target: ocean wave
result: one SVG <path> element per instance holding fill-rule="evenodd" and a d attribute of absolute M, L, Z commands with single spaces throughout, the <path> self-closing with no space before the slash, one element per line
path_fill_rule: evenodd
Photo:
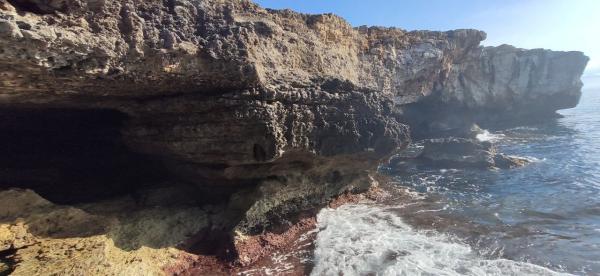
<path fill-rule="evenodd" d="M 518 126 L 505 130 L 508 131 L 538 131 L 539 129 L 539 127 L 533 126 Z"/>
<path fill-rule="evenodd" d="M 505 259 L 486 259 L 480 256 L 468 245 L 453 240 L 448 236 L 432 231 L 417 231 L 407 224 L 397 215 L 382 206 L 364 205 L 348 205 L 335 209 L 323 209 L 318 216 L 318 223 L 320 230 L 317 236 L 312 275 L 565 275 L 537 265 Z"/>
<path fill-rule="evenodd" d="M 479 134 L 476 135 L 476 139 L 482 142 L 489 141 L 491 142 L 499 140 L 504 138 L 506 136 L 503 134 L 495 133 L 497 134 L 491 133 L 487 130 L 483 130 L 483 132 Z"/>

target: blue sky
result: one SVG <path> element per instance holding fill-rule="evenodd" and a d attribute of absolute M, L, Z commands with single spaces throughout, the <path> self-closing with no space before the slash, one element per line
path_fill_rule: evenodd
<path fill-rule="evenodd" d="M 577 50 L 585 52 L 592 59 L 585 73 L 600 76 L 600 0 L 505 0 L 497 1 L 475 0 L 430 0 L 424 1 L 378 0 L 254 0 L 263 7 L 279 9 L 287 8 L 306 13 L 335 13 L 345 18 L 354 26 L 367 25 L 394 26 L 410 30 L 424 29 L 435 30 L 448 30 L 462 28 L 472 28 L 484 30 L 488 33 L 488 39 L 482 44 L 487 45 L 511 44 L 523 48 L 546 48 L 556 50 Z"/>

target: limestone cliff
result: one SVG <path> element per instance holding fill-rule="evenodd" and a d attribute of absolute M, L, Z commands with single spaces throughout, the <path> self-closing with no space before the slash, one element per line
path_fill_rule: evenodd
<path fill-rule="evenodd" d="M 287 10 L 266 10 L 246 0 L 149 0 L 69 0 L 53 1 L 31 0 L 0 0 L 0 112 L 8 122 L 0 126 L 22 135 L 41 133 L 31 140 L 44 144 L 46 135 L 80 134 L 81 130 L 90 130 L 84 139 L 60 137 L 58 145 L 88 142 L 114 146 L 123 152 L 111 168 L 135 167 L 143 174 L 159 166 L 170 177 L 198 188 L 198 199 L 226 204 L 231 213 L 224 231 L 235 233 L 235 242 L 251 234 L 263 233 L 275 225 L 286 222 L 286 216 L 323 205 L 338 194 L 368 190 L 379 162 L 410 142 L 409 126 L 414 134 L 423 135 L 463 128 L 465 125 L 515 119 L 515 115 L 548 115 L 559 109 L 574 106 L 579 100 L 581 84 L 579 79 L 588 60 L 582 53 L 516 49 L 511 46 L 480 47 L 486 33 L 475 30 L 459 30 L 444 32 L 417 31 L 409 32 L 397 28 L 353 27 L 336 15 L 306 15 Z M 2 183 L 3 187 L 52 188 L 59 191 L 65 181 L 70 172 L 54 171 L 56 164 L 43 164 L 32 169 L 29 160 L 22 159 L 23 167 L 6 159 L 3 178 L 11 179 L 26 167 L 29 173 L 15 178 L 20 183 Z M 94 112 L 94 118 L 110 113 L 112 118 L 99 133 L 86 121 L 77 122 L 69 132 L 58 124 L 52 131 L 47 120 L 28 128 L 18 123 L 32 114 L 72 114 L 60 117 L 67 121 L 76 121 L 88 112 Z M 102 190 L 102 184 L 83 186 L 74 184 L 68 187 L 70 198 L 47 192 L 66 202 L 78 196 Z M 68 154 L 52 151 L 66 170 L 80 166 L 80 149 Z M 8 134 L 4 140 L 30 148 L 25 142 Z M 114 189 L 137 190 L 136 184 L 118 184 Z M 13 148 L 3 150 L 15 156 L 24 156 Z M 90 149 L 96 155 L 106 156 L 106 150 Z M 93 168 L 98 160 L 87 160 L 86 168 Z"/>

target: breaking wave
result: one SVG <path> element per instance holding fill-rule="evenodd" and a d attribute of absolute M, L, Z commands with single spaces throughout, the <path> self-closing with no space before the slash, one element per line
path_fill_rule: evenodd
<path fill-rule="evenodd" d="M 482 142 L 489 141 L 491 142 L 499 140 L 505 137 L 505 135 L 503 134 L 495 133 L 491 133 L 487 130 L 483 130 L 483 132 L 479 134 L 476 135 L 476 139 Z"/>
<path fill-rule="evenodd" d="M 335 209 L 323 209 L 318 216 L 318 223 L 320 230 L 317 236 L 314 255 L 315 265 L 311 275 L 565 275 L 537 265 L 505 259 L 487 259 L 478 255 L 470 246 L 448 236 L 432 230 L 416 230 L 407 224 L 397 215 L 382 206 L 362 205 L 348 205 Z"/>

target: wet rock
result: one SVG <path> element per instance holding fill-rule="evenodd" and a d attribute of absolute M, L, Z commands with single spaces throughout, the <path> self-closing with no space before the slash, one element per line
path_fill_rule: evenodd
<path fill-rule="evenodd" d="M 470 168 L 487 169 L 494 168 L 507 169 L 524 166 L 530 162 L 528 159 L 498 153 L 494 145 L 488 141 L 481 141 L 473 139 L 450 137 L 451 138 L 428 139 L 421 142 L 422 146 L 414 152 L 398 155 L 391 159 L 389 163 L 392 168 L 397 171 L 408 172 L 415 171 L 421 168 L 428 167 L 457 168 Z"/>
<path fill-rule="evenodd" d="M 503 154 L 496 154 L 494 157 L 494 166 L 501 169 L 507 169 L 525 166 L 526 165 L 532 161 L 529 159 L 516 156 L 512 156 Z"/>
<path fill-rule="evenodd" d="M 435 139 L 425 140 L 423 152 L 418 158 L 437 166 L 443 166 L 452 168 L 461 167 L 488 168 L 495 166 L 494 157 L 496 154 L 496 150 L 491 142 L 480 142 L 473 139 L 457 138 L 444 138 L 440 139 Z"/>

